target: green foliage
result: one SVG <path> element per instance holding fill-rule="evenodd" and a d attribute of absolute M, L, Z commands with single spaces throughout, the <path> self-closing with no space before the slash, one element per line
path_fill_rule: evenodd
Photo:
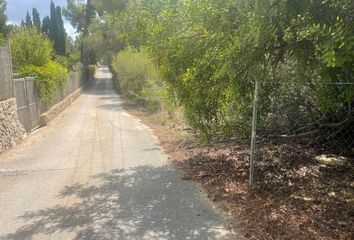
<path fill-rule="evenodd" d="M 0 36 L 1 34 L 3 38 L 7 39 L 9 34 L 16 28 L 16 25 L 12 24 L 8 24 L 7 21 L 8 19 L 6 13 L 7 5 L 7 1 L 5 0 L 0 0 Z"/>
<path fill-rule="evenodd" d="M 33 23 L 30 15 L 28 11 L 27 11 L 24 23 L 24 26 L 28 28 L 32 28 L 33 27 Z"/>
<path fill-rule="evenodd" d="M 78 51 L 74 51 L 70 53 L 69 54 L 67 58 L 68 66 L 70 67 L 79 62 L 80 62 L 80 57 L 81 59 L 80 52 Z"/>
<path fill-rule="evenodd" d="M 68 68 L 70 67 L 69 63 L 68 58 L 64 56 L 56 55 L 55 58 L 55 62 L 56 62 L 63 66 L 64 67 Z"/>
<path fill-rule="evenodd" d="M 115 84 L 120 87 L 121 93 L 131 98 L 144 102 L 150 111 L 156 111 L 162 107 L 168 110 L 172 110 L 172 105 L 169 99 L 170 97 L 165 85 L 162 82 L 159 77 L 155 66 L 151 58 L 148 57 L 147 54 L 142 51 L 138 51 L 131 48 L 125 50 L 120 52 L 113 58 L 112 65 L 115 76 L 117 76 L 119 84 Z"/>
<path fill-rule="evenodd" d="M 49 36 L 50 26 L 51 22 L 50 24 L 50 18 L 51 17 L 47 16 L 45 17 L 44 17 L 42 21 L 42 25 L 41 29 L 42 33 L 48 36 Z"/>
<path fill-rule="evenodd" d="M 163 80 L 163 84 L 156 84 L 167 90 L 169 99 L 183 106 L 186 118 L 191 126 L 203 133 L 207 140 L 216 132 L 249 137 L 254 84 L 256 80 L 260 83 L 259 126 L 267 129 L 276 128 L 294 129 L 305 123 L 341 109 L 353 107 L 354 91 L 352 87 L 331 87 L 333 83 L 353 83 L 354 35 L 353 15 L 354 11 L 353 0 L 312 1 L 294 0 L 289 1 L 281 0 L 189 0 L 175 1 L 155 0 L 147 1 L 129 0 L 125 1 L 109 0 L 106 5 L 97 0 L 94 5 L 99 17 L 92 24 L 90 30 L 91 35 L 85 40 L 105 52 L 120 50 L 113 47 L 118 45 L 123 48 L 128 45 L 133 46 L 137 49 L 148 49 L 149 55 L 156 59 L 156 63 Z M 153 86 L 147 79 L 147 73 L 139 74 L 147 63 L 137 57 L 141 53 L 130 49 L 121 52 L 113 58 L 113 68 L 118 76 L 122 91 L 136 97 L 143 98 L 157 96 Z M 111 32 L 109 36 L 101 33 L 107 30 Z M 113 40 L 116 44 L 108 44 Z M 282 121 L 277 122 L 275 116 Z"/>
<path fill-rule="evenodd" d="M 31 65 L 26 66 L 21 69 L 20 74 L 22 76 L 31 76 L 36 79 L 35 84 L 38 89 L 40 98 L 46 103 L 49 103 L 53 97 L 55 90 L 58 86 L 63 90 L 66 82 L 68 73 L 66 68 L 59 64 L 53 61 L 48 61 L 45 65 L 41 66 L 37 66 Z"/>
<path fill-rule="evenodd" d="M 72 0 L 67 0 L 67 7 L 63 9 L 63 14 L 70 22 L 75 29 L 77 29 L 78 32 L 83 32 L 85 17 L 85 3 L 84 1 Z"/>
<path fill-rule="evenodd" d="M 95 75 L 96 69 L 97 69 L 96 65 L 89 65 L 88 68 L 89 75 L 89 79 L 93 79 Z"/>
<path fill-rule="evenodd" d="M 50 9 L 50 18 L 48 35 L 51 40 L 52 40 L 55 51 L 57 55 L 62 55 L 63 57 L 66 53 L 66 34 L 63 22 L 61 8 L 60 6 L 55 6 L 54 2 L 52 1 L 51 0 Z"/>
<path fill-rule="evenodd" d="M 18 70 L 26 66 L 30 66 L 31 65 L 40 67 L 44 65 L 50 61 L 53 57 L 53 51 L 52 44 L 48 38 L 42 34 L 35 28 L 20 28 L 19 30 L 11 34 L 10 38 L 11 42 L 11 49 L 13 64 L 14 68 Z"/>
<path fill-rule="evenodd" d="M 143 89 L 146 84 L 151 76 L 151 62 L 141 53 L 130 48 L 120 52 L 113 58 L 112 65 L 113 69 L 117 75 L 120 87 L 124 94 L 128 96 L 133 97 L 141 98 Z"/>
<path fill-rule="evenodd" d="M 6 7 L 7 5 L 6 0 L 0 0 L 0 32 L 3 36 L 7 34 L 7 26 L 6 28 L 7 17 L 5 11 L 6 13 Z"/>
<path fill-rule="evenodd" d="M 37 28 L 40 32 L 41 28 L 41 22 L 40 15 L 37 9 L 35 8 L 33 8 L 32 11 L 33 26 Z"/>
<path fill-rule="evenodd" d="M 0 46 L 4 44 L 5 42 L 5 40 L 2 33 L 0 33 Z"/>

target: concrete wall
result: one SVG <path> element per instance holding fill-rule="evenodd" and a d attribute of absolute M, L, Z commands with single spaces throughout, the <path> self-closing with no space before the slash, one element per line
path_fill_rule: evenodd
<path fill-rule="evenodd" d="M 19 121 L 17 113 L 16 100 L 15 98 L 11 98 L 4 101 L 0 101 L 0 153 L 10 148 L 15 146 L 20 143 L 24 136 L 25 132 L 24 128 Z"/>

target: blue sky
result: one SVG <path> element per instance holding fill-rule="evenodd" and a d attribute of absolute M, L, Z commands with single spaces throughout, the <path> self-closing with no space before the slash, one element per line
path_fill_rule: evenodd
<path fill-rule="evenodd" d="M 21 20 L 25 18 L 27 10 L 31 13 L 33 7 L 37 8 L 40 14 L 41 19 L 46 16 L 49 15 L 50 7 L 50 0 L 7 0 L 7 14 L 9 22 L 17 24 L 20 24 Z M 70 36 L 74 36 L 75 35 L 75 31 L 68 21 L 63 17 L 64 18 L 65 26 L 67 32 Z M 54 0 L 55 5 L 65 6 L 66 4 L 66 0 Z"/>

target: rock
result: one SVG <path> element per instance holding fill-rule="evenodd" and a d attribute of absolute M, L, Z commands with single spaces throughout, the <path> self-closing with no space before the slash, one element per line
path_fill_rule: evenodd
<path fill-rule="evenodd" d="M 323 154 L 315 157 L 316 161 L 320 163 L 321 164 L 328 166 L 343 166 L 347 164 L 349 160 L 345 157 L 333 155 L 327 155 Z"/>

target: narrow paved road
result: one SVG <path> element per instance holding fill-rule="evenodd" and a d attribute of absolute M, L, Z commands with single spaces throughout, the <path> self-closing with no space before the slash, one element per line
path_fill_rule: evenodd
<path fill-rule="evenodd" d="M 26 139 L 22 145 L 0 156 L 0 240 L 40 239 L 63 240 L 78 239 L 91 240 L 170 239 L 180 240 L 187 239 L 238 239 L 234 235 L 228 232 L 225 227 L 226 223 L 212 208 L 194 184 L 181 180 L 174 169 L 168 166 L 167 160 L 151 130 L 123 110 L 120 105 L 120 99 L 112 89 L 111 75 L 107 69 L 102 68 L 97 72 L 98 79 L 79 99 L 49 126 L 39 130 Z"/>

